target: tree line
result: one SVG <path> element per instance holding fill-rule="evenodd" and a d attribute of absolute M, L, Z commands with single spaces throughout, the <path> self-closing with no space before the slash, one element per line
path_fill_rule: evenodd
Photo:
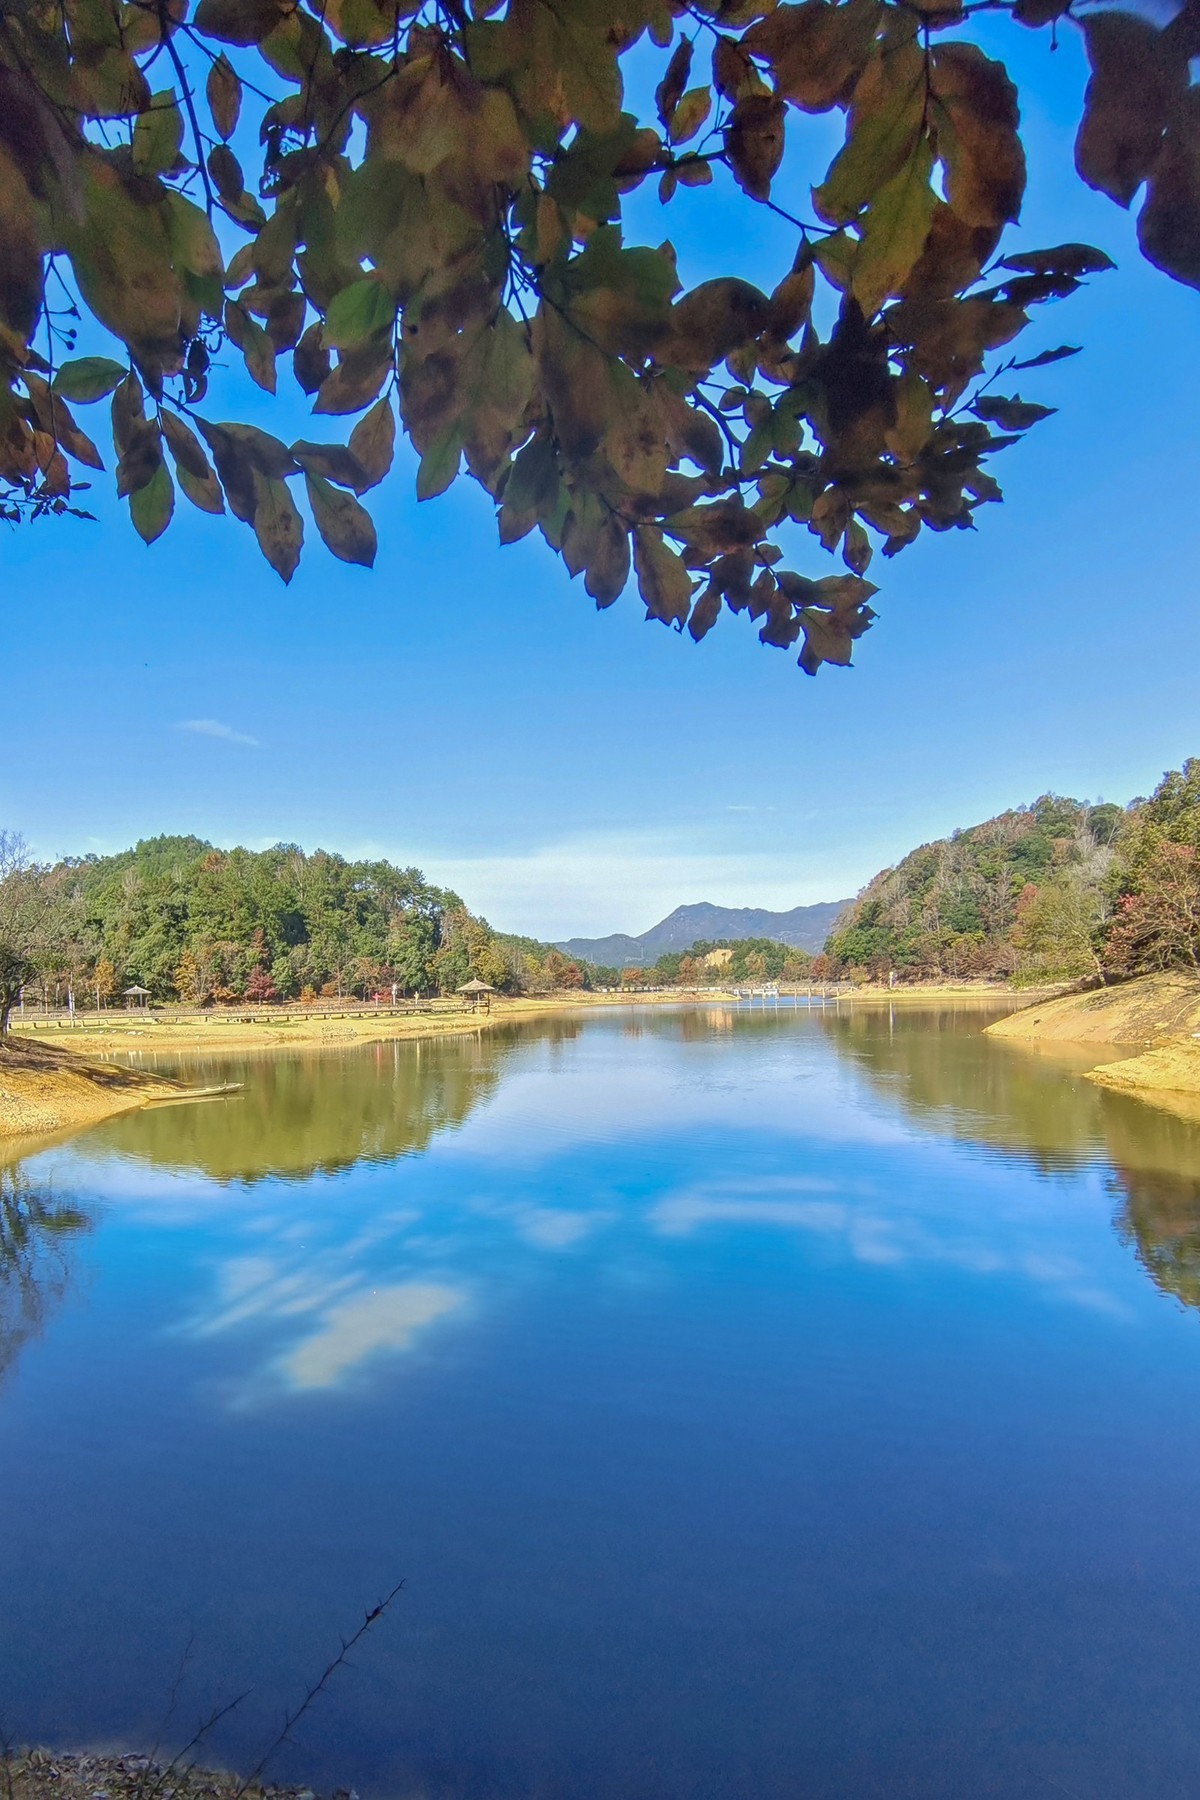
<path fill-rule="evenodd" d="M 131 986 L 143 987 L 152 1000 L 197 1005 L 317 1000 L 448 994 L 475 977 L 507 993 L 589 985 L 591 972 L 535 940 L 497 934 L 452 891 L 428 883 L 420 871 L 281 844 L 262 852 L 220 849 L 196 837 L 160 836 L 115 855 L 36 863 L 14 833 L 0 834 L 0 1032 L 23 991 L 46 1004 L 111 1005 Z"/>
<path fill-rule="evenodd" d="M 871 881 L 835 929 L 814 969 L 817 974 L 902 979 L 1005 977 L 1027 982 L 1087 978 L 1109 980 L 1178 967 L 1200 973 L 1200 759 L 1188 759 L 1181 770 L 1166 773 L 1150 798 L 1137 798 L 1124 807 L 1050 795 L 918 849 Z"/>

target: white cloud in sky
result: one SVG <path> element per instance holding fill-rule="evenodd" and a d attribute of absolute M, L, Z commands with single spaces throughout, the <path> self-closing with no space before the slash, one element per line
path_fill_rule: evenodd
<path fill-rule="evenodd" d="M 177 723 L 177 730 L 221 740 L 237 745 L 249 747 L 259 747 L 259 739 L 238 730 L 224 722 L 212 719 L 195 719 Z"/>
<path fill-rule="evenodd" d="M 403 855 L 402 862 L 417 861 L 431 880 L 451 887 L 496 927 L 550 940 L 615 932 L 642 933 L 679 905 L 705 901 L 727 906 L 753 906 L 778 910 L 851 896 L 875 869 L 859 869 L 842 848 L 805 840 L 812 827 L 791 825 L 770 848 L 718 847 L 686 832 L 647 830 L 579 833 L 523 851 L 473 855 Z"/>

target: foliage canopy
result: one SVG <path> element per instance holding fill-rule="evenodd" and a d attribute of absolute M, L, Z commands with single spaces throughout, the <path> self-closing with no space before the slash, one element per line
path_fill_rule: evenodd
<path fill-rule="evenodd" d="M 603 608 L 635 577 L 649 616 L 703 638 L 725 608 L 750 615 L 767 645 L 799 646 L 802 668 L 845 662 L 873 617 L 867 566 L 930 531 L 970 527 L 977 506 L 1001 498 L 987 461 L 1052 410 L 1015 390 L 1021 373 L 1074 353 L 1066 344 L 1019 357 L 1011 350 L 1037 306 L 1066 297 L 1109 259 L 1082 244 L 1000 255 L 1003 232 L 1019 219 L 1026 174 L 1016 90 L 1005 68 L 970 39 L 972 13 L 1003 9 L 1025 28 L 1082 30 L 1093 71 L 1076 153 L 1082 179 L 1126 206 L 1147 183 L 1138 229 L 1145 254 L 1177 279 L 1200 285 L 1200 92 L 1188 84 L 1200 18 L 1189 3 L 1163 31 L 1134 14 L 1048 0 L 350 0 L 12 0 L 0 10 L 0 493 L 8 517 L 74 510 L 80 475 L 104 461 L 70 409 L 109 400 L 118 492 L 147 543 L 167 529 L 179 490 L 194 507 L 242 520 L 285 581 L 295 570 L 306 530 L 297 494 L 335 557 L 370 565 L 377 533 L 361 498 L 390 468 L 397 418 L 419 452 L 418 497 L 440 494 L 464 467 L 492 496 L 505 543 L 538 529 Z M 625 242 L 623 200 L 651 180 L 663 201 L 718 179 L 779 216 L 784 255 L 770 294 L 731 274 L 682 292 L 672 245 Z M 275 395 L 281 357 L 323 420 L 356 420 L 344 443 L 293 441 L 204 410 L 213 360 L 238 352 L 249 384 Z M 798 210 L 788 148 L 808 114 L 836 115 L 843 144 Z M 803 527 L 845 567 L 814 576 L 784 566 L 791 528 Z M 626 92 L 648 73 L 655 110 L 630 111 Z M 109 336 L 81 346 L 73 317 Z"/>
<path fill-rule="evenodd" d="M 837 974 L 858 970 L 880 977 L 893 970 L 902 978 L 1015 975 L 1029 980 L 1124 977 L 1174 968 L 1200 971 L 1200 759 L 1189 759 L 1180 771 L 1168 771 L 1150 799 L 1133 800 L 1127 808 L 1050 796 L 919 848 L 869 883 L 829 937 L 821 967 Z"/>

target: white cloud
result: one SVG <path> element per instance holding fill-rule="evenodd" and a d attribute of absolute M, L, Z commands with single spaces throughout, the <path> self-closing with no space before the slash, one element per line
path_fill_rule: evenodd
<path fill-rule="evenodd" d="M 281 1360 L 280 1368 L 293 1386 L 300 1389 L 326 1389 L 335 1386 L 354 1366 L 381 1350 L 404 1351 L 422 1329 L 463 1304 L 463 1291 L 440 1283 L 409 1282 L 358 1294 L 331 1308 L 320 1330 L 300 1343 Z"/>
<path fill-rule="evenodd" d="M 176 729 L 194 734 L 217 739 L 237 745 L 249 747 L 259 747 L 259 740 L 252 736 L 242 732 L 223 722 L 212 719 L 195 719 L 177 723 Z"/>
<path fill-rule="evenodd" d="M 432 879 L 455 889 L 498 928 L 520 931 L 548 939 L 619 932 L 638 935 L 681 904 L 705 901 L 727 906 L 753 906 L 781 910 L 852 895 L 875 868 L 864 869 L 844 851 L 807 840 L 799 824 L 763 850 L 734 844 L 719 848 L 686 830 L 634 830 L 576 834 L 520 852 L 459 856 L 431 852 L 416 858 Z"/>

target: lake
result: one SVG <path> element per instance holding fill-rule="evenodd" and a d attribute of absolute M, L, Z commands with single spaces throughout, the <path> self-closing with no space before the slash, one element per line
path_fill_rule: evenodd
<path fill-rule="evenodd" d="M 203 1742 L 205 1758 L 250 1767 L 365 1609 L 403 1577 L 404 1589 L 305 1718 L 269 1772 L 377 1800 L 852 1800 L 1194 1798 L 1200 1761 L 1200 1127 L 1087 1083 L 1068 1062 L 980 1036 L 980 1011 L 715 1006 L 604 1012 L 437 1041 L 204 1063 L 202 1076 L 244 1081 L 239 1098 L 124 1116 L 0 1172 L 0 1732 L 66 1747 L 180 1745 L 217 1706 L 249 1693 Z"/>

